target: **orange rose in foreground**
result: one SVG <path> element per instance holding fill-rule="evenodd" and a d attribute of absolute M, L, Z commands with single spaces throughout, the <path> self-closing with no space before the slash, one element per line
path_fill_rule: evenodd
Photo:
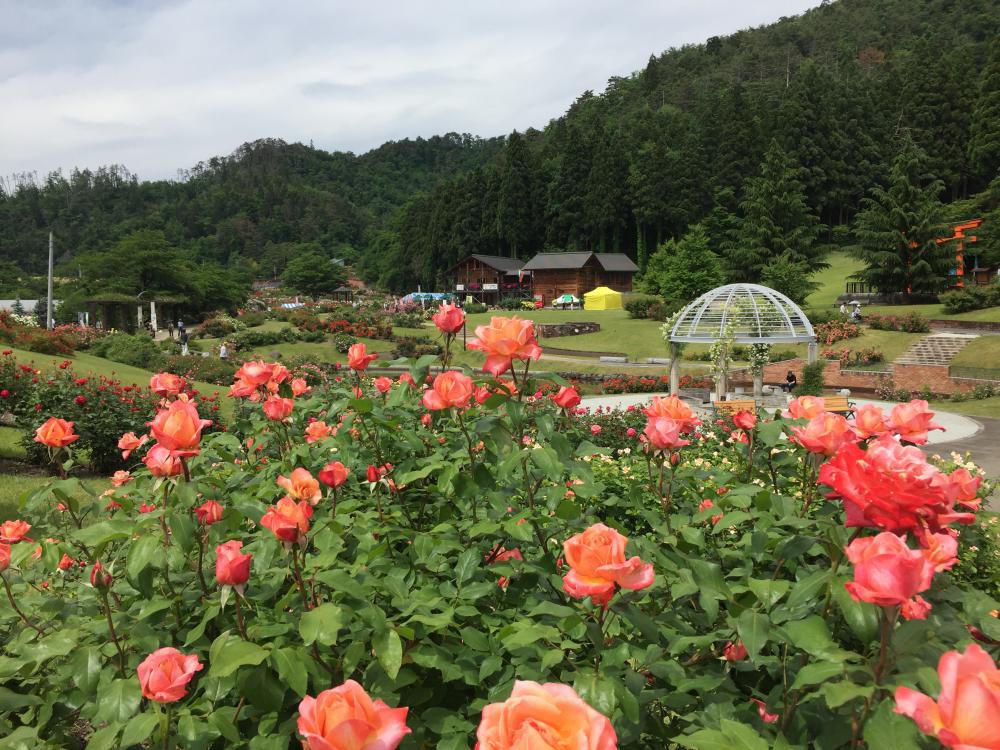
<path fill-rule="evenodd" d="M 904 687 L 897 687 L 895 694 L 895 712 L 912 718 L 924 733 L 935 737 L 945 747 L 967 750 L 1000 750 L 1000 672 L 990 655 L 976 644 L 972 644 L 962 653 L 951 651 L 941 656 L 938 666 L 941 691 L 936 701 L 923 693 Z"/>
<path fill-rule="evenodd" d="M 201 670 L 203 666 L 196 655 L 184 655 L 175 648 L 165 647 L 150 654 L 136 669 L 143 697 L 159 703 L 172 703 L 185 697 L 187 693 L 187 686 L 196 672 Z"/>
<path fill-rule="evenodd" d="M 423 405 L 430 410 L 440 410 L 454 407 L 461 409 L 467 408 L 473 395 L 473 382 L 469 377 L 457 371 L 451 370 L 440 374 L 435 378 L 432 388 L 424 393 L 422 400 Z"/>
<path fill-rule="evenodd" d="M 579 394 L 575 388 L 570 386 L 563 386 L 551 398 L 554 404 L 562 409 L 569 410 L 574 408 L 582 402 Z"/>
<path fill-rule="evenodd" d="M 804 427 L 796 426 L 791 428 L 793 442 L 797 443 L 810 452 L 827 456 L 833 456 L 844 443 L 854 442 L 856 436 L 847 420 L 839 414 L 823 412 L 810 420 Z"/>
<path fill-rule="evenodd" d="M 582 700 L 570 686 L 552 683 L 543 684 L 527 681 L 516 681 L 509 700 L 484 706 L 478 730 L 476 750 L 618 750 L 617 736 L 610 721 Z"/>
<path fill-rule="evenodd" d="M 599 523 L 572 537 L 564 543 L 565 562 L 570 569 L 563 579 L 563 590 L 572 597 L 581 599 L 590 596 L 595 604 L 606 605 L 614 594 L 617 586 L 632 590 L 639 590 L 650 586 L 655 579 L 652 564 L 644 563 L 636 556 L 626 560 L 625 553 L 628 538 L 606 525 Z"/>
<path fill-rule="evenodd" d="M 211 420 L 201 419 L 194 402 L 184 400 L 172 401 L 167 408 L 159 411 L 152 422 L 148 423 L 153 438 L 176 457 L 189 457 L 198 455 L 202 429 L 212 424 Z"/>
<path fill-rule="evenodd" d="M 898 434 L 902 440 L 916 444 L 925 444 L 928 439 L 928 432 L 932 430 L 944 430 L 944 427 L 933 422 L 934 412 L 929 410 L 927 400 L 915 399 L 907 403 L 901 403 L 894 406 L 888 419 L 889 429 Z"/>
<path fill-rule="evenodd" d="M 701 420 L 697 417 L 689 405 L 676 396 L 671 395 L 665 398 L 653 397 L 650 403 L 642 412 L 649 417 L 663 417 L 672 419 L 681 424 L 681 430 L 685 431 L 701 424 Z"/>
<path fill-rule="evenodd" d="M 274 366 L 275 365 L 261 361 L 256 361 L 246 362 L 235 374 L 235 379 L 242 381 L 247 385 L 253 387 L 258 387 L 266 384 L 272 377 Z"/>
<path fill-rule="evenodd" d="M 462 329 L 465 321 L 465 315 L 463 311 L 453 304 L 447 303 L 443 303 L 440 307 L 437 313 L 432 316 L 432 320 L 440 332 L 447 334 L 455 334 Z"/>
<path fill-rule="evenodd" d="M 309 392 L 312 389 L 304 378 L 292 378 L 290 385 L 293 396 L 297 397 Z"/>
<path fill-rule="evenodd" d="M 166 477 L 175 476 L 181 473 L 183 469 L 180 459 L 174 456 L 170 450 L 158 444 L 155 444 L 147 453 L 143 460 L 153 476 L 162 477 Z"/>
<path fill-rule="evenodd" d="M 0 542 L 10 544 L 18 543 L 23 540 L 33 541 L 25 536 L 31 528 L 31 525 L 21 520 L 9 520 L 0 524 Z"/>
<path fill-rule="evenodd" d="M 309 471 L 303 468 L 296 468 L 291 473 L 290 477 L 280 476 L 275 480 L 278 486 L 285 490 L 293 500 L 303 500 L 315 505 L 322 497 L 318 482 Z"/>
<path fill-rule="evenodd" d="M 389 378 L 385 376 L 381 376 L 374 379 L 373 384 L 376 389 L 383 395 L 388 394 L 392 387 L 393 381 Z"/>
<path fill-rule="evenodd" d="M 80 438 L 73 431 L 74 423 L 55 417 L 51 417 L 37 429 L 34 441 L 53 448 L 63 448 Z"/>
<path fill-rule="evenodd" d="M 333 488 L 337 488 L 345 483 L 350 473 L 350 469 L 338 461 L 329 463 L 319 472 L 319 479 L 326 485 Z"/>
<path fill-rule="evenodd" d="M 493 317 L 488 326 L 478 326 L 475 330 L 476 338 L 469 340 L 467 344 L 468 348 L 482 350 L 486 355 L 483 371 L 498 377 L 512 366 L 512 359 L 527 360 L 538 360 L 542 352 L 536 341 L 533 321 L 512 317 Z"/>
<path fill-rule="evenodd" d="M 8 544 L 0 542 L 0 572 L 6 571 L 9 567 L 11 556 L 11 548 Z"/>
<path fill-rule="evenodd" d="M 889 429 L 885 415 L 881 408 L 874 404 L 864 404 L 855 410 L 853 428 L 858 438 L 863 439 L 874 437 L 884 433 Z"/>
<path fill-rule="evenodd" d="M 312 506 L 304 500 L 297 503 L 289 497 L 283 497 L 273 506 L 269 507 L 261 521 L 261 525 L 270 530 L 280 540 L 284 542 L 293 543 L 301 540 L 303 535 L 309 531 L 309 520 L 313 513 Z"/>
<path fill-rule="evenodd" d="M 825 401 L 822 397 L 808 396 L 802 396 L 792 400 L 788 405 L 788 410 L 784 412 L 784 416 L 796 419 L 805 419 L 810 420 L 826 411 L 825 406 Z"/>
<path fill-rule="evenodd" d="M 368 354 L 364 343 L 358 343 L 351 346 L 348 350 L 348 363 L 351 369 L 360 372 L 366 370 L 369 364 L 377 358 L 378 354 Z"/>
<path fill-rule="evenodd" d="M 285 398 L 272 394 L 264 402 L 262 408 L 266 417 L 273 421 L 281 421 L 287 418 L 291 415 L 294 408 L 294 401 L 290 398 Z"/>
<path fill-rule="evenodd" d="M 305 696 L 299 704 L 298 732 L 303 737 L 303 750 L 395 750 L 405 736 L 413 731 L 406 726 L 407 707 L 393 709 L 380 700 L 372 700 L 359 683 L 349 680 L 338 687 L 321 692 L 316 698 Z"/>
<path fill-rule="evenodd" d="M 163 372 L 151 376 L 149 387 L 153 392 L 165 398 L 172 396 L 176 396 L 184 390 L 186 386 L 186 381 L 181 377 L 171 373 Z"/>
<path fill-rule="evenodd" d="M 690 444 L 688 440 L 681 439 L 681 432 L 684 428 L 684 423 L 669 417 L 654 416 L 648 418 L 647 423 L 643 431 L 642 436 L 649 446 L 659 451 L 670 451 Z"/>
<path fill-rule="evenodd" d="M 854 579 L 845 583 L 845 588 L 854 600 L 868 602 L 881 606 L 902 605 L 902 614 L 909 619 L 925 619 L 929 606 L 916 594 L 927 590 L 930 586 L 935 572 L 936 561 L 923 551 L 909 548 L 903 538 L 890 532 L 882 532 L 876 536 L 858 538 L 845 548 L 847 557 L 854 567 Z"/>
<path fill-rule="evenodd" d="M 311 444 L 330 437 L 333 433 L 333 429 L 323 421 L 316 421 L 309 424 L 305 431 L 305 436 L 306 442 Z"/>
<path fill-rule="evenodd" d="M 208 500 L 200 506 L 194 508 L 194 512 L 198 520 L 202 525 L 209 526 L 222 520 L 224 508 L 221 504 L 213 500 Z"/>
<path fill-rule="evenodd" d="M 249 578 L 252 554 L 241 553 L 242 541 L 229 541 L 216 547 L 216 577 L 219 584 L 234 586 L 242 593 L 242 588 Z"/>

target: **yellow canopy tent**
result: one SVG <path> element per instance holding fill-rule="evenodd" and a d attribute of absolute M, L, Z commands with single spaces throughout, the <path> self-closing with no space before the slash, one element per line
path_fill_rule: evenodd
<path fill-rule="evenodd" d="M 602 286 L 584 294 L 584 310 L 603 310 L 622 309 L 622 294 L 607 287 Z"/>

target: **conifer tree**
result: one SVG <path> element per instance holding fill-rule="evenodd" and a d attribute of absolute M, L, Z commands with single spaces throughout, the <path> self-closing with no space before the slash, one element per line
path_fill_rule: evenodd
<path fill-rule="evenodd" d="M 708 234 L 702 225 L 696 224 L 679 240 L 672 239 L 660 245 L 656 252 L 650 257 L 647 269 L 640 284 L 641 290 L 646 293 L 659 295 L 669 302 L 685 303 L 724 283 L 724 276 L 719 259 L 710 247 Z"/>
<path fill-rule="evenodd" d="M 972 114 L 969 152 L 971 167 L 974 174 L 988 179 L 1000 172 L 1000 34 L 992 39 L 989 59 L 981 74 L 976 104 Z"/>
<path fill-rule="evenodd" d="M 524 138 L 515 130 L 509 137 L 502 161 L 499 168 L 499 189 L 497 199 L 497 234 L 506 246 L 509 255 L 514 258 L 525 256 L 529 253 L 537 230 L 536 173 L 533 156 Z"/>
<path fill-rule="evenodd" d="M 942 208 L 939 197 L 944 185 L 927 173 L 927 155 L 906 135 L 891 168 L 887 188 L 875 187 L 863 202 L 863 210 L 856 216 L 855 231 L 860 243 L 856 256 L 865 263 L 867 267 L 857 275 L 884 294 L 936 293 L 944 288 L 949 270 L 954 266 L 954 258 L 934 242 L 944 231 Z"/>

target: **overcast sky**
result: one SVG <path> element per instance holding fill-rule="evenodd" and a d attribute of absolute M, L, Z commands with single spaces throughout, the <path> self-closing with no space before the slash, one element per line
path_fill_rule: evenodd
<path fill-rule="evenodd" d="M 611 76 L 626 75 L 644 66 L 648 55 L 802 12 L 818 0 L 437 0 L 433 2 L 349 0 L 0 0 L 0 174 L 120 163 L 146 178 L 168 178 L 210 156 L 230 153 L 242 142 L 264 137 L 306 142 L 328 150 L 365 151 L 387 140 L 457 131 L 489 136 L 545 124 L 562 113 L 586 89 L 602 91 Z"/>

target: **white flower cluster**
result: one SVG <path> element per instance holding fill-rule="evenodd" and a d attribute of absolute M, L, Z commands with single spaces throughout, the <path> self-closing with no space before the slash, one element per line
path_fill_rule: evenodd
<path fill-rule="evenodd" d="M 36 317 L 29 315 L 12 313 L 11 318 L 15 323 L 23 327 L 33 328 L 40 327 Z"/>

